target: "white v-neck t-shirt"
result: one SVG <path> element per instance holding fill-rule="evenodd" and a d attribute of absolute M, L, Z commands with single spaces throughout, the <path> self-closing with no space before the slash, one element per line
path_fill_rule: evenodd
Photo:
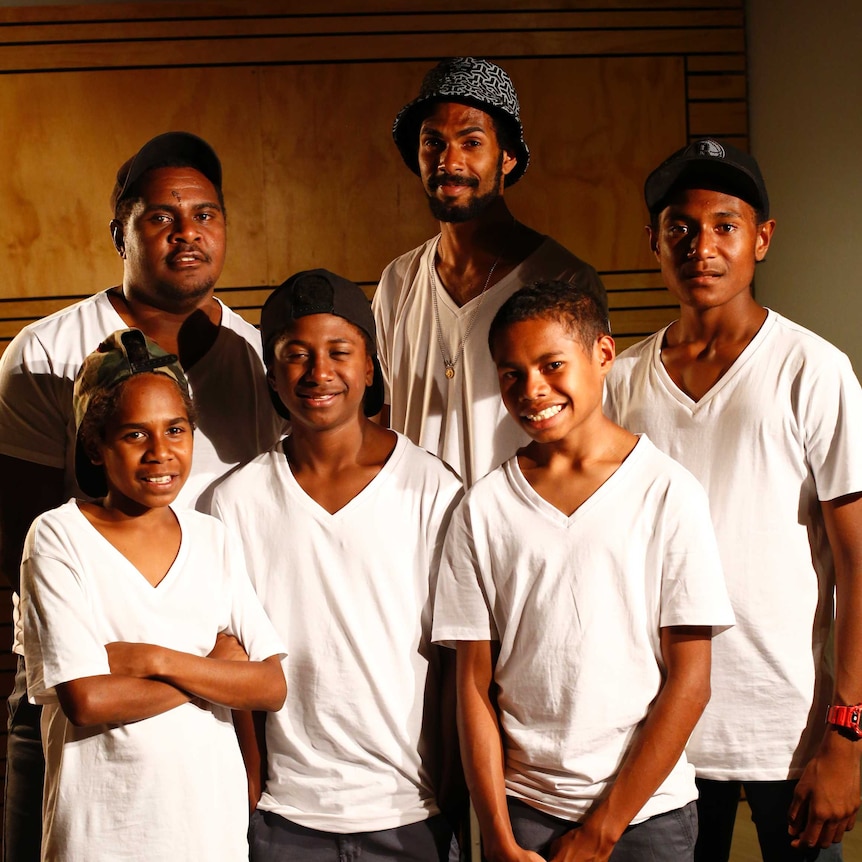
<path fill-rule="evenodd" d="M 733 623 L 705 495 L 695 478 L 642 437 L 618 470 L 568 517 L 533 490 L 514 457 L 475 485 L 454 513 L 444 548 L 435 602 L 433 641 L 450 645 L 458 641 L 492 641 L 500 643 L 494 678 L 505 748 L 505 792 L 553 816 L 577 823 L 611 783 L 664 681 L 659 630 L 671 626 L 712 626 L 716 632 Z M 683 755 L 632 823 L 681 807 L 697 797 L 693 770 Z"/>
<path fill-rule="evenodd" d="M 193 511 L 175 510 L 183 533 L 177 557 L 157 588 L 82 515 L 74 499 L 36 519 L 26 539 L 22 569 L 22 614 L 25 630 L 28 688 L 31 701 L 43 703 L 42 734 L 46 758 L 43 859 L 97 862 L 164 862 L 200 859 L 240 862 L 247 859 L 247 781 L 229 709 L 186 703 L 153 717 L 134 722 L 78 728 L 67 719 L 56 698 L 54 686 L 74 679 L 111 673 L 105 645 L 115 641 L 150 643 L 202 656 L 211 652 L 219 631 L 238 637 L 253 661 L 284 653 L 284 648 L 255 595 L 247 575 L 239 544 L 216 519 Z"/>
<path fill-rule="evenodd" d="M 432 596 L 446 524 L 462 484 L 444 464 L 400 435 L 388 460 L 371 482 L 340 510 L 331 515 L 299 486 L 280 445 L 227 477 L 215 491 L 212 511 L 241 536 L 252 581 L 262 603 L 288 648 L 288 697 L 282 710 L 267 716 L 268 781 L 258 807 L 306 827 L 337 833 L 388 829 L 426 819 L 439 811 L 429 770 L 437 769 L 434 740 L 439 728 L 436 665 L 430 645 Z"/>
<path fill-rule="evenodd" d="M 832 688 L 830 633 L 833 617 L 834 566 L 819 503 L 862 490 L 862 392 L 846 356 L 821 338 L 770 310 L 763 326 L 727 372 L 696 402 L 678 388 L 660 360 L 665 329 L 620 354 L 606 382 L 607 414 L 630 431 L 647 433 L 656 445 L 690 470 L 706 488 L 737 624 L 713 642 L 712 698 L 690 741 L 687 752 L 700 777 L 721 780 L 780 780 L 798 778 L 819 741 Z"/>
<path fill-rule="evenodd" d="M 384 271 L 372 303 L 377 327 L 378 353 L 386 385 L 386 401 L 390 406 L 390 426 L 450 465 L 468 487 L 528 443 L 529 438 L 509 416 L 502 402 L 496 369 L 487 346 L 490 324 L 502 304 L 519 289 L 538 280 L 555 280 L 592 285 L 601 293 L 605 291 L 594 269 L 549 237 L 523 262 L 478 297 L 459 307 L 436 278 L 437 314 L 435 318 L 430 271 L 440 236 L 393 261 Z M 448 379 L 438 339 L 438 323 L 450 360 L 461 352 L 453 377 Z"/>

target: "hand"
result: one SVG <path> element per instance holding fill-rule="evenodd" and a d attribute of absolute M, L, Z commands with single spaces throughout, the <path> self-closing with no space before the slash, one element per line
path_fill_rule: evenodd
<path fill-rule="evenodd" d="M 567 832 L 554 842 L 551 847 L 550 862 L 598 862 L 605 862 L 610 858 L 617 841 L 604 834 L 600 824 L 603 810 L 599 805 L 584 821 L 582 825 Z"/>
<path fill-rule="evenodd" d="M 234 636 L 223 633 L 218 633 L 216 640 L 215 645 L 207 657 L 214 659 L 232 661 L 248 661 L 249 659 L 247 654 L 239 642 Z"/>
<path fill-rule="evenodd" d="M 159 647 L 144 643 L 114 642 L 106 645 L 110 669 L 112 674 L 122 675 L 139 678 L 149 678 L 156 675 L 156 660 Z"/>
<path fill-rule="evenodd" d="M 810 760 L 797 784 L 789 812 L 789 833 L 793 836 L 792 847 L 825 847 L 842 840 L 844 832 L 853 828 L 860 805 L 860 757 L 862 753 L 862 743 L 845 739 L 833 730 L 829 730 L 817 754 Z"/>

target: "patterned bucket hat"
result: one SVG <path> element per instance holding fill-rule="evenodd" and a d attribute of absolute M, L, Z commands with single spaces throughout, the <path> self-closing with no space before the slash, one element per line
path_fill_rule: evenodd
<path fill-rule="evenodd" d="M 393 126 L 393 137 L 404 161 L 413 173 L 419 175 L 418 154 L 418 133 L 425 106 L 433 102 L 453 101 L 479 108 L 504 123 L 514 148 L 517 164 L 504 180 L 507 187 L 513 184 L 526 172 L 530 156 L 523 134 L 518 97 L 511 79 L 503 69 L 487 60 L 468 57 L 457 57 L 443 60 L 426 74 L 421 86 L 419 96 L 408 104 L 398 113 Z"/>
<path fill-rule="evenodd" d="M 111 389 L 132 376 L 141 373 L 156 373 L 163 374 L 173 379 L 188 396 L 189 390 L 187 379 L 176 355 L 167 353 L 140 330 L 132 328 L 116 331 L 106 338 L 95 351 L 87 356 L 75 379 L 73 393 L 73 407 L 76 431 L 80 431 L 82 421 L 93 398 L 97 394 Z M 92 464 L 78 435 L 76 446 L 75 470 L 77 482 L 82 491 L 93 497 L 102 496 L 107 493 L 104 472 L 101 466 Z"/>

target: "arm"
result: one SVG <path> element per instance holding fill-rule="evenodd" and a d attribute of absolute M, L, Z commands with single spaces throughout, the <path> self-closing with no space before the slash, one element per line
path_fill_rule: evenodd
<path fill-rule="evenodd" d="M 711 658 L 711 631 L 709 627 L 667 627 L 661 629 L 661 649 L 666 668 L 666 679 L 643 724 L 636 736 L 607 794 L 595 804 L 578 828 L 563 835 L 552 848 L 554 862 L 573 862 L 577 860 L 607 860 L 623 832 L 679 760 L 690 735 L 708 701 Z"/>
<path fill-rule="evenodd" d="M 286 694 L 286 683 L 278 655 L 273 655 L 262 661 L 249 662 L 195 655 L 150 644 L 115 642 L 106 646 L 112 674 L 165 682 L 213 703 L 239 710 L 279 710 L 283 704 Z"/>
<path fill-rule="evenodd" d="M 262 712 L 234 711 L 233 716 L 235 729 L 247 774 L 249 802 L 250 811 L 254 811 L 260 799 L 267 780 L 267 752 L 265 736 L 266 714 Z"/>
<path fill-rule="evenodd" d="M 824 723 L 822 740 L 817 752 L 807 765 L 798 783 L 789 813 L 789 828 L 795 846 L 825 847 L 842 839 L 844 832 L 853 828 L 860 803 L 860 761 L 862 741 L 847 739 L 836 728 L 827 728 Z M 836 594 L 835 629 L 835 685 L 832 697 L 832 704 L 851 705 L 862 702 L 862 495 L 856 494 L 821 503 L 827 534 L 835 562 Z M 825 716 L 815 715 L 812 721 L 823 722 Z"/>
<path fill-rule="evenodd" d="M 19 591 L 20 567 L 24 541 L 31 523 L 40 514 L 63 503 L 63 470 L 54 468 L 0 454 L 0 572 L 13 589 Z"/>
<path fill-rule="evenodd" d="M 440 749 L 440 767 L 436 793 L 439 806 L 449 817 L 451 822 L 456 823 L 467 817 L 469 799 L 466 788 L 459 750 L 456 711 L 455 651 L 451 649 L 435 646 L 440 658 L 440 725 L 439 729 Z"/>
<path fill-rule="evenodd" d="M 172 684 L 148 679 L 142 679 L 114 673 L 80 678 L 57 685 L 56 690 L 63 711 L 74 726 L 90 726 L 109 723 L 121 723 L 142 720 L 165 712 L 191 700 L 191 696 Z M 234 637 L 219 634 L 210 656 L 225 660 L 247 661 L 247 656 Z"/>
<path fill-rule="evenodd" d="M 458 642 L 456 656 L 457 706 L 458 727 L 465 774 L 481 830 L 485 857 L 490 862 L 542 862 L 542 857 L 518 846 L 513 835 L 506 802 L 504 772 L 504 754 L 497 710 L 492 698 L 494 660 L 491 641 Z"/>
<path fill-rule="evenodd" d="M 56 686 L 57 696 L 64 713 L 72 724 L 79 727 L 132 722 L 158 715 L 189 701 L 189 695 L 171 685 L 157 681 L 110 674 L 79 678 Z"/>

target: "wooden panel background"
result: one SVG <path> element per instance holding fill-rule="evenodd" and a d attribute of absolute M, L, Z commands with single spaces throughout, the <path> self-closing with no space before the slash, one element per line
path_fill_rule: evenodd
<path fill-rule="evenodd" d="M 228 262 L 218 288 L 221 297 L 255 323 L 268 290 L 299 269 L 324 265 L 363 284 L 370 296 L 383 265 L 436 231 L 416 178 L 406 170 L 390 138 L 392 120 L 400 107 L 417 93 L 422 74 L 441 57 L 467 54 L 495 59 L 509 71 L 518 89 L 532 162 L 524 179 L 506 194 L 517 217 L 559 240 L 599 269 L 609 290 L 612 324 L 621 349 L 674 317 L 674 303 L 662 287 L 643 235 L 642 183 L 650 168 L 689 139 L 709 134 L 748 148 L 743 0 L 653 0 L 435 0 L 434 4 L 412 0 L 211 0 L 0 9 L 0 165 L 0 203 L 5 220 L 0 245 L 0 351 L 24 324 L 120 280 L 122 269 L 108 238 L 108 199 L 116 169 L 147 138 L 172 128 L 196 132 L 211 142 L 223 159 L 229 228 Z M 4 653 L 0 663 L 0 692 L 11 688 L 11 657 Z M 7 616 L 2 613 L 0 644 L 12 643 Z"/>

